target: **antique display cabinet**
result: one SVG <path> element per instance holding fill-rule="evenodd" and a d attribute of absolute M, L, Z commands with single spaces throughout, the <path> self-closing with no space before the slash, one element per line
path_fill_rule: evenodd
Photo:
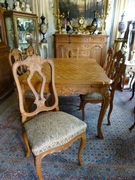
<path fill-rule="evenodd" d="M 38 33 L 38 18 L 36 14 L 23 12 L 21 11 L 5 11 L 4 14 L 5 26 L 7 37 L 7 41 L 10 48 L 10 50 L 14 48 L 17 48 L 21 50 L 23 54 L 24 52 L 25 54 L 25 49 L 31 44 L 34 48 L 37 54 L 38 53 L 39 55 L 39 50 Z"/>
<path fill-rule="evenodd" d="M 6 36 L 4 23 L 3 14 L 5 10 L 1 8 L 0 9 L 0 100 L 4 98 L 7 95 L 13 91 L 15 87 L 13 82 L 13 78 L 11 69 L 9 65 L 8 57 L 9 53 L 9 46 L 7 44 L 7 40 Z"/>

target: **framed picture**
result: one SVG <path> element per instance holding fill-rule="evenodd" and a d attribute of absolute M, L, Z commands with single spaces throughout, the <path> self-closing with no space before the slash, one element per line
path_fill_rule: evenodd
<path fill-rule="evenodd" d="M 57 0 L 56 7 L 58 9 L 59 9 L 61 14 L 64 13 L 66 18 L 67 11 L 70 15 L 70 19 L 73 20 L 79 18 L 81 16 L 82 16 L 89 21 L 93 21 L 92 20 L 94 17 L 94 11 L 96 11 L 100 16 L 103 12 L 103 10 L 106 14 L 108 4 L 108 0 Z"/>

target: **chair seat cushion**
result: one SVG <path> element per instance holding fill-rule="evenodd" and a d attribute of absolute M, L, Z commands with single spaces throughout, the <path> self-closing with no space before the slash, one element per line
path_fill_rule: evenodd
<path fill-rule="evenodd" d="M 96 92 L 93 92 L 85 95 L 81 95 L 81 99 L 84 100 L 101 100 L 102 102 L 103 98 L 102 95 Z"/>
<path fill-rule="evenodd" d="M 33 154 L 37 156 L 38 155 L 42 154 L 42 153 L 54 148 L 61 146 L 67 143 L 74 138 L 79 135 L 85 132 L 86 130 L 86 123 L 75 117 L 71 115 L 64 112 L 58 111 L 45 112 L 40 114 L 39 114 L 35 117 L 29 121 L 24 124 L 24 126 Z"/>

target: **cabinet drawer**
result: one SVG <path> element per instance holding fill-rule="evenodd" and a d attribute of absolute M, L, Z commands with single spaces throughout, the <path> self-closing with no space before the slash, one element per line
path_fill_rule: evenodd
<path fill-rule="evenodd" d="M 80 36 L 76 37 L 78 36 L 74 37 L 70 37 L 70 42 L 79 42 L 79 43 L 84 42 L 87 43 L 85 42 L 90 42 L 90 38 L 88 36 L 78 37 Z"/>
<path fill-rule="evenodd" d="M 79 43 L 81 44 L 76 44 L 76 46 L 79 46 L 79 49 L 90 49 L 90 44 L 88 43 Z"/>
<path fill-rule="evenodd" d="M 91 37 L 91 44 L 92 42 L 97 43 L 107 43 L 107 38 L 103 37 L 98 37 L 94 36 L 96 37 Z"/>
<path fill-rule="evenodd" d="M 65 37 L 57 37 L 55 38 L 55 42 L 69 42 L 69 37 L 67 36 Z"/>
<path fill-rule="evenodd" d="M 79 52 L 79 57 L 90 57 L 90 51 L 88 50 L 82 50 L 82 48 Z"/>

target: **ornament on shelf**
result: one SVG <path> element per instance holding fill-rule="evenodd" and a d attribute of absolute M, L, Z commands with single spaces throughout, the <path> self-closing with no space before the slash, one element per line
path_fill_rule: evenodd
<path fill-rule="evenodd" d="M 67 33 L 74 28 L 72 27 L 71 23 L 70 18 L 70 13 L 68 9 L 67 12 L 65 20 L 66 24 L 65 22 L 65 28 L 67 32 Z"/>
<path fill-rule="evenodd" d="M 42 15 L 40 18 L 42 22 L 41 21 L 40 27 L 40 31 L 43 36 L 43 40 L 42 38 L 41 43 L 45 43 L 48 41 L 45 39 L 45 35 L 48 29 L 48 23 L 45 23 L 45 18 L 43 14 Z"/>
<path fill-rule="evenodd" d="M 14 5 L 14 9 L 13 10 L 17 11 L 21 11 L 20 4 L 20 2 L 19 1 L 15 1 Z"/>
<path fill-rule="evenodd" d="M 120 36 L 119 39 L 123 38 L 123 33 L 126 31 L 127 23 L 125 20 L 125 12 L 124 12 L 121 17 L 121 20 L 118 25 L 118 31 L 120 32 Z"/>
<path fill-rule="evenodd" d="M 24 0 L 20 1 L 20 6 L 22 11 L 26 11 L 25 10 L 26 5 Z"/>
<path fill-rule="evenodd" d="M 106 20 L 109 14 L 110 8 L 109 0 L 104 0 L 104 8 L 101 10 L 101 14 L 100 14 L 96 12 L 96 17 L 100 19 L 100 23 L 101 29 L 100 27 L 99 34 L 107 35 L 105 34 L 107 34 L 106 31 Z M 98 2 L 100 2 L 99 0 Z"/>
<path fill-rule="evenodd" d="M 32 12 L 30 9 L 30 5 L 28 4 L 26 4 L 25 8 L 25 12 L 29 13 L 33 13 Z"/>
<path fill-rule="evenodd" d="M 63 12 L 61 15 L 59 8 L 57 14 L 55 14 L 53 13 L 54 16 L 57 20 L 57 24 L 58 30 L 57 30 L 60 35 L 62 32 L 62 28 L 61 30 L 62 24 L 61 23 L 61 19 L 65 17 L 65 14 Z"/>

